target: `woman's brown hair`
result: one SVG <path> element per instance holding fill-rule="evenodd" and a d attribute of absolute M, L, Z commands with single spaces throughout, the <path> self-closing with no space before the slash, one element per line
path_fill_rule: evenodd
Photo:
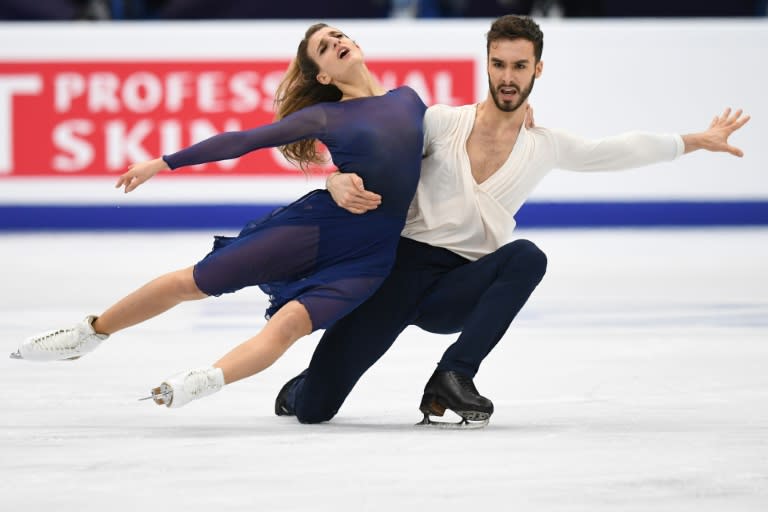
<path fill-rule="evenodd" d="M 328 25 L 323 23 L 313 24 L 307 31 L 303 39 L 299 44 L 295 58 L 291 63 L 275 94 L 275 108 L 277 120 L 304 108 L 318 103 L 339 101 L 343 94 L 335 85 L 322 85 L 316 78 L 320 69 L 308 54 L 308 41 L 313 34 Z M 278 148 L 289 161 L 297 163 L 304 172 L 310 164 L 324 163 L 323 156 L 317 152 L 317 139 L 305 139 Z"/>

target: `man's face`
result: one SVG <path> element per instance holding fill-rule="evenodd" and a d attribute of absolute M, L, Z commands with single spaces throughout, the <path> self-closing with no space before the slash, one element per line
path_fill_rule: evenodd
<path fill-rule="evenodd" d="M 493 42 L 490 46 L 488 57 L 488 71 L 489 91 L 494 102 L 498 109 L 507 112 L 512 112 L 516 110 L 526 101 L 532 90 L 535 81 L 540 75 L 543 66 L 542 62 L 536 62 L 533 43 L 525 39 L 518 39 L 512 40 L 502 39 Z"/>

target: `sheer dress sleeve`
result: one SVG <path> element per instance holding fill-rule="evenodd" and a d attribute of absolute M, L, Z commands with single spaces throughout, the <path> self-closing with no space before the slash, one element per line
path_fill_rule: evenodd
<path fill-rule="evenodd" d="M 325 135 L 326 121 L 325 111 L 321 105 L 315 105 L 295 112 L 276 122 L 247 130 L 226 132 L 214 136 L 169 155 L 163 155 L 163 159 L 171 169 L 204 163 L 235 158 L 258 149 L 280 146 L 308 138 L 316 138 L 320 139 Z"/>

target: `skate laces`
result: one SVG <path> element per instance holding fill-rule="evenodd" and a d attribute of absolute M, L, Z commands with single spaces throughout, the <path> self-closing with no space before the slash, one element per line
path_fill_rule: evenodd
<path fill-rule="evenodd" d="M 64 344 L 66 341 L 72 339 L 69 337 L 59 335 L 71 333 L 77 329 L 74 328 L 56 330 L 33 339 L 32 342 L 35 346 L 43 350 L 49 351 L 66 350 L 72 350 L 77 348 L 84 342 L 78 337 L 74 339 L 74 343 Z"/>
<path fill-rule="evenodd" d="M 29 343 L 40 350 L 52 352 L 57 351 L 76 351 L 80 350 L 93 340 L 102 341 L 109 336 L 95 332 L 92 327 L 90 317 L 83 322 L 72 327 L 52 331 L 31 339 Z"/>

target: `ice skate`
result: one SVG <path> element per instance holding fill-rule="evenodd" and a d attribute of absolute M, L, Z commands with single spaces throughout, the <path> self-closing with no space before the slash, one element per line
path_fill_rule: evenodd
<path fill-rule="evenodd" d="M 435 371 L 426 385 L 420 407 L 420 411 L 424 414 L 424 419 L 416 425 L 438 428 L 446 428 L 461 429 L 486 427 L 493 412 L 493 405 L 491 401 L 479 394 L 471 378 L 454 371 Z M 447 409 L 453 411 L 462 419 L 458 422 L 433 421 L 430 416 L 442 417 Z"/>
<path fill-rule="evenodd" d="M 91 325 L 97 316 L 89 316 L 73 327 L 45 332 L 39 335 L 28 338 L 21 343 L 17 351 L 11 354 L 10 358 L 37 361 L 75 360 L 97 348 L 101 342 L 107 339 L 110 335 L 96 333 Z"/>
<path fill-rule="evenodd" d="M 306 376 L 308 370 L 305 370 L 285 383 L 276 397 L 275 404 L 275 414 L 278 416 L 294 416 L 296 415 L 292 405 L 295 398 L 295 384 Z"/>
<path fill-rule="evenodd" d="M 191 370 L 179 373 L 167 379 L 157 387 L 152 389 L 150 396 L 139 399 L 144 400 L 152 399 L 157 405 L 165 405 L 170 408 L 178 408 L 192 401 L 212 394 L 220 390 L 225 385 L 223 371 L 219 368 L 210 367 L 208 368 Z"/>

